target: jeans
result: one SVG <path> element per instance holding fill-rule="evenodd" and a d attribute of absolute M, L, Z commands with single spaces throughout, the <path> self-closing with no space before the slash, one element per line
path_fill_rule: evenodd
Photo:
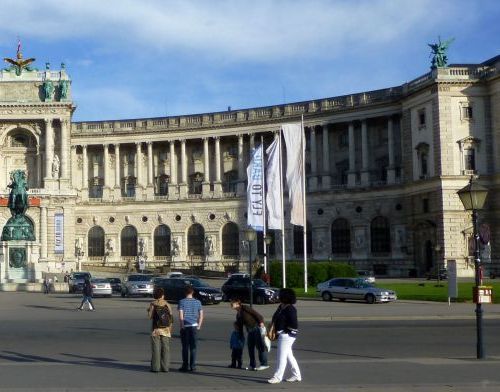
<path fill-rule="evenodd" d="M 237 368 L 241 368 L 242 366 L 242 359 L 243 349 L 241 348 L 234 348 L 232 349 L 231 358 L 231 367 Z"/>
<path fill-rule="evenodd" d="M 258 353 L 259 361 L 261 366 L 267 366 L 268 363 L 267 358 L 267 352 L 264 345 L 262 336 L 261 335 L 259 327 L 258 326 L 248 331 L 248 337 L 247 335 L 248 343 L 248 348 L 250 361 L 249 368 L 256 368 L 255 351 L 253 350 L 257 349 Z"/>
<path fill-rule="evenodd" d="M 170 364 L 170 352 L 169 348 L 170 342 L 170 338 L 166 336 L 160 336 L 151 336 L 151 347 L 152 351 L 151 364 L 151 371 L 157 372 L 159 371 L 168 372 Z"/>
<path fill-rule="evenodd" d="M 296 377 L 299 380 L 301 380 L 301 373 L 297 362 L 293 354 L 292 347 L 296 339 L 295 337 L 292 337 L 287 334 L 280 334 L 278 338 L 277 357 L 277 369 L 273 377 L 281 381 L 283 379 L 287 364 L 290 364 L 292 375 Z"/>
<path fill-rule="evenodd" d="M 197 327 L 183 327 L 180 332 L 182 348 L 182 368 L 194 370 L 196 367 L 196 360 L 197 338 Z"/>
<path fill-rule="evenodd" d="M 86 296 L 84 295 L 80 306 L 79 308 L 83 310 L 83 307 L 85 303 L 88 303 L 89 305 L 89 309 L 91 310 L 95 309 L 95 307 L 92 302 L 92 297 L 90 296 Z"/>

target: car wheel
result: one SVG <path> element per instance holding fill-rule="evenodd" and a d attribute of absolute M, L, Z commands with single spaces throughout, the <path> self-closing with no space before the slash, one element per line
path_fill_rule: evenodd
<path fill-rule="evenodd" d="M 328 292 L 326 291 L 322 293 L 322 299 L 325 301 L 331 301 L 332 299 L 332 295 Z"/>
<path fill-rule="evenodd" d="M 372 294 L 367 294 L 365 297 L 365 301 L 369 304 L 374 304 L 375 302 L 375 296 Z"/>

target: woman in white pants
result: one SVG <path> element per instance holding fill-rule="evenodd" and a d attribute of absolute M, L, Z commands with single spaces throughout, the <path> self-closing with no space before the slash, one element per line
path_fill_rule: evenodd
<path fill-rule="evenodd" d="M 274 323 L 275 329 L 278 335 L 277 364 L 277 369 L 273 376 L 268 382 L 272 384 L 280 383 L 283 379 L 287 365 L 290 364 L 291 370 L 291 376 L 285 380 L 288 382 L 300 382 L 302 379 L 299 367 L 293 353 L 292 347 L 296 339 L 298 328 L 297 312 L 295 307 L 296 299 L 295 292 L 291 289 L 285 288 L 280 290 L 279 296 L 281 304 L 273 315 L 272 322 Z"/>

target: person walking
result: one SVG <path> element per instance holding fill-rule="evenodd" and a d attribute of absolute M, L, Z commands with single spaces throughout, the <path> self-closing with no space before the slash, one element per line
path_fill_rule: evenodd
<path fill-rule="evenodd" d="M 298 328 L 297 312 L 294 305 L 296 302 L 296 295 L 293 289 L 287 288 L 282 288 L 279 293 L 280 304 L 273 316 L 272 322 L 278 335 L 277 362 L 277 368 L 272 378 L 267 381 L 271 384 L 276 384 L 282 382 L 287 365 L 290 363 L 292 375 L 285 381 L 292 382 L 300 382 L 302 379 L 300 370 L 297 362 L 293 354 L 292 347 L 296 339 Z"/>
<path fill-rule="evenodd" d="M 94 311 L 95 310 L 95 306 L 93 304 L 92 300 L 93 290 L 92 285 L 89 278 L 87 276 L 84 281 L 83 290 L 82 289 L 83 298 L 80 306 L 77 310 L 83 310 L 85 303 L 87 303 L 90 311 Z"/>
<path fill-rule="evenodd" d="M 164 290 L 158 287 L 154 290 L 153 295 L 154 301 L 151 302 L 148 308 L 148 315 L 152 322 L 151 345 L 152 350 L 151 365 L 151 372 L 168 372 L 170 364 L 170 350 L 171 328 L 173 320 L 171 307 L 164 297 Z"/>
<path fill-rule="evenodd" d="M 242 358 L 243 350 L 245 342 L 245 337 L 237 322 L 233 322 L 234 328 L 230 338 L 231 358 L 231 364 L 228 366 L 231 368 L 235 368 L 242 369 Z"/>
<path fill-rule="evenodd" d="M 46 276 L 43 281 L 43 284 L 44 294 L 49 294 L 49 284 L 48 279 Z"/>
<path fill-rule="evenodd" d="M 194 290 L 192 286 L 187 286 L 185 290 L 186 297 L 179 301 L 178 308 L 179 314 L 180 332 L 182 348 L 182 365 L 179 371 L 184 372 L 196 370 L 197 333 L 201 328 L 203 321 L 203 311 L 201 302 L 193 297 Z"/>
<path fill-rule="evenodd" d="M 239 326 L 239 330 L 243 333 L 243 326 L 245 326 L 247 330 L 247 343 L 250 362 L 249 365 L 248 370 L 255 370 L 259 371 L 269 368 L 266 349 L 260 329 L 264 327 L 264 318 L 256 311 L 252 308 L 241 303 L 241 299 L 233 299 L 231 302 L 231 308 L 237 311 L 236 322 Z M 259 368 L 256 366 L 255 349 L 257 350 L 260 364 Z"/>

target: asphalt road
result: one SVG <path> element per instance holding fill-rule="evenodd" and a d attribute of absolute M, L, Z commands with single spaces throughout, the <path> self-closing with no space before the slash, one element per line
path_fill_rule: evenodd
<path fill-rule="evenodd" d="M 410 302 L 370 305 L 359 303 L 300 301 L 298 307 L 300 318 L 300 335 L 296 343 L 295 352 L 303 373 L 303 383 L 270 385 L 265 382 L 272 374 L 272 369 L 261 372 L 227 369 L 230 356 L 228 341 L 234 314 L 227 304 L 205 306 L 206 324 L 200 333 L 198 372 L 186 374 L 175 371 L 180 365 L 180 344 L 177 332 L 172 341 L 172 372 L 165 374 L 150 374 L 149 369 L 149 322 L 146 318 L 146 309 L 149 299 L 133 298 L 96 299 L 97 312 L 76 312 L 79 296 L 54 294 L 0 293 L 0 391 L 64 391 L 68 390 L 99 391 L 221 390 L 256 391 L 287 389 L 293 390 L 334 391 L 500 391 L 500 335 L 500 305 L 485 306 L 484 335 L 487 359 L 482 361 L 475 360 L 475 327 L 474 308 L 472 304 L 439 304 Z M 257 307 L 267 318 L 271 315 L 277 305 L 266 305 Z M 270 354 L 270 363 L 274 368 L 276 352 L 274 348 Z"/>

